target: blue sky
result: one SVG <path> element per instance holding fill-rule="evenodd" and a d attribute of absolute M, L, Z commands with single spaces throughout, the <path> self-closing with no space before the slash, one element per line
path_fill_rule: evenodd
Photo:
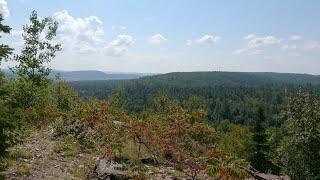
<path fill-rule="evenodd" d="M 320 74 L 320 20 L 320 1 L 316 0 L 270 0 L 266 1 L 250 0 L 161 0 L 69 0 L 0 0 L 0 11 L 6 15 L 6 23 L 12 26 L 14 30 L 10 36 L 4 36 L 1 40 L 18 50 L 22 47 L 21 30 L 32 10 L 37 10 L 40 17 L 52 16 L 59 22 L 60 28 L 56 42 L 61 42 L 63 49 L 52 63 L 52 68 L 63 70 L 93 70 L 128 72 L 155 72 L 190 71 L 264 71 L 305 73 Z M 3 63 L 3 68 L 11 63 Z"/>

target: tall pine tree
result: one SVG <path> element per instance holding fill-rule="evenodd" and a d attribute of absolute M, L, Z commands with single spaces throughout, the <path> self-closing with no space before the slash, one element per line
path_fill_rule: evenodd
<path fill-rule="evenodd" d="M 264 111 L 262 107 L 259 107 L 256 113 L 253 123 L 252 127 L 253 141 L 253 153 L 251 159 L 251 165 L 256 169 L 262 172 L 266 172 L 268 171 L 270 167 L 270 163 L 268 160 L 267 155 L 268 157 L 268 152 L 270 149 L 267 138 L 265 123 L 266 118 L 264 114 Z"/>

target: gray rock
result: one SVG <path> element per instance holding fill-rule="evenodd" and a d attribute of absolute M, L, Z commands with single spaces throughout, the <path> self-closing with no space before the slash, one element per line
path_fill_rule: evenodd
<path fill-rule="evenodd" d="M 130 179 L 126 174 L 126 173 L 120 170 L 118 170 L 123 168 L 123 165 L 117 163 L 106 158 L 102 159 L 101 158 L 96 166 L 95 165 L 94 171 L 97 179 L 102 180 L 109 180 L 116 179 L 123 180 Z"/>

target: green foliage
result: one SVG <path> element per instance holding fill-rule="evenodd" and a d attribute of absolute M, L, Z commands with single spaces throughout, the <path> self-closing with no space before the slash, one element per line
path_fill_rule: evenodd
<path fill-rule="evenodd" d="M 220 147 L 222 151 L 227 152 L 233 157 L 237 157 L 241 159 L 250 159 L 250 157 L 252 153 L 252 144 L 253 146 L 252 133 L 248 126 L 238 125 L 233 125 L 229 123 L 229 127 L 228 127 L 226 132 L 220 131 L 224 134 L 222 135 L 221 135 L 219 147 Z"/>
<path fill-rule="evenodd" d="M 230 179 L 244 179 L 248 178 L 248 174 L 242 169 L 247 166 L 247 162 L 244 160 L 235 158 L 231 156 L 228 156 L 224 159 L 220 159 L 214 164 L 210 165 L 207 169 L 207 173 L 216 178 L 217 179 L 221 179 L 225 180 Z"/>
<path fill-rule="evenodd" d="M 265 112 L 267 119 L 267 125 L 274 126 L 279 126 L 284 122 L 281 118 L 281 113 L 285 105 L 285 96 L 293 96 L 297 90 L 297 87 L 293 85 L 274 84 L 257 86 L 252 87 L 239 84 L 236 86 L 219 86 L 215 84 L 210 85 L 209 80 L 204 77 L 195 82 L 203 82 L 203 84 L 209 84 L 208 86 L 196 86 L 192 83 L 193 79 L 191 75 L 188 78 L 191 83 L 186 83 L 182 86 L 180 80 L 175 80 L 169 85 L 163 81 L 157 80 L 162 76 L 149 78 L 155 81 L 143 79 L 120 81 L 96 81 L 70 82 L 72 87 L 79 92 L 80 96 L 85 97 L 89 97 L 93 95 L 101 99 L 110 99 L 113 95 L 116 88 L 121 87 L 121 96 L 122 106 L 127 112 L 139 113 L 148 109 L 155 110 L 157 107 L 153 97 L 159 96 L 159 92 L 166 94 L 167 98 L 175 101 L 186 107 L 189 100 L 193 97 L 197 97 L 199 101 L 194 104 L 201 104 L 202 108 L 208 110 L 208 119 L 212 122 L 217 125 L 222 121 L 227 119 L 232 123 L 247 125 L 252 121 L 258 104 L 265 104 Z M 309 88 L 319 92 L 319 86 L 312 86 L 307 88 Z M 174 78 L 174 74 L 171 74 L 172 78 Z M 206 75 L 211 76 L 210 73 Z"/>
<path fill-rule="evenodd" d="M 0 157 L 3 157 L 7 155 L 7 148 L 10 147 L 16 143 L 16 139 L 15 137 L 14 130 L 18 127 L 19 123 L 18 121 L 19 115 L 18 117 L 19 113 L 20 112 L 9 109 L 5 103 L 1 98 L 0 101 Z"/>
<path fill-rule="evenodd" d="M 34 156 L 29 152 L 28 152 L 20 150 L 16 150 L 12 152 L 11 152 L 9 156 L 10 156 L 10 158 L 15 160 L 22 159 L 30 159 Z"/>
<path fill-rule="evenodd" d="M 4 78 L 0 71 L 0 158 L 2 158 L 7 155 L 7 149 L 16 143 L 17 140 L 15 134 L 16 136 L 15 131 L 20 125 L 20 121 L 19 121 L 21 116 L 20 109 L 16 109 L 10 106 L 10 100 L 9 96 L 8 83 Z"/>
<path fill-rule="evenodd" d="M 27 108 L 33 106 L 35 103 L 35 95 L 34 90 L 30 82 L 20 78 L 18 79 L 10 79 L 7 84 L 7 91 L 11 93 L 8 93 L 10 106 L 14 108 Z"/>
<path fill-rule="evenodd" d="M 52 45 L 51 43 L 56 34 L 58 24 L 51 18 L 44 18 L 43 20 L 39 20 L 36 11 L 33 11 L 30 17 L 30 22 L 23 27 L 24 32 L 23 34 L 23 38 L 25 42 L 25 46 L 21 51 L 21 55 L 15 55 L 13 59 L 18 65 L 10 69 L 18 75 L 18 77 L 9 81 L 7 85 L 8 98 L 7 103 L 10 109 L 20 109 L 22 112 L 22 119 L 26 122 L 35 124 L 39 124 L 40 121 L 49 121 L 55 118 L 58 113 L 54 104 L 54 97 L 53 97 L 51 81 L 47 77 L 51 69 L 45 66 L 55 57 L 56 51 L 60 50 L 60 45 Z"/>
<path fill-rule="evenodd" d="M 6 155 L 6 151 L 8 147 L 12 145 L 13 138 L 12 138 L 9 130 L 11 130 L 15 128 L 14 124 L 15 122 L 13 119 L 14 113 L 7 107 L 6 102 L 6 94 L 7 92 L 5 88 L 5 81 L 3 73 L 0 70 L 0 158 L 1 158 Z M 13 49 L 9 48 L 9 46 L 2 44 L 0 46 L 0 66 L 3 59 L 8 57 L 12 52 Z M 3 18 L 2 14 L 0 14 L 0 33 L 10 33 L 11 28 L 9 26 L 5 25 L 2 24 Z"/>
<path fill-rule="evenodd" d="M 264 172 L 280 173 L 280 166 L 284 172 L 289 172 L 282 161 L 282 167 L 279 158 L 283 160 L 284 154 L 279 157 L 277 151 L 283 138 L 287 139 L 288 135 L 283 131 L 281 126 L 288 117 L 282 115 L 285 111 L 286 97 L 294 97 L 299 89 L 294 85 L 283 85 L 276 83 L 273 85 L 263 86 L 234 86 L 230 87 L 218 86 L 210 86 L 212 87 L 194 85 L 190 82 L 182 84 L 179 78 L 192 79 L 192 77 L 175 77 L 171 74 L 172 79 L 159 80 L 163 76 L 129 81 L 113 81 L 85 82 L 83 87 L 80 82 L 74 82 L 70 84 L 76 89 L 81 90 L 79 94 L 88 95 L 97 92 L 98 97 L 105 98 L 105 94 L 110 95 L 113 101 L 111 93 L 115 87 L 122 86 L 121 93 L 118 93 L 117 100 L 121 105 L 116 107 L 125 109 L 128 114 L 138 115 L 138 117 L 127 117 L 133 121 L 141 120 L 140 124 L 135 125 L 145 132 L 145 134 L 137 133 L 139 139 L 150 143 L 145 137 L 156 137 L 152 133 L 156 132 L 157 127 L 165 132 L 169 132 L 165 125 L 160 122 L 162 116 L 168 118 L 179 120 L 178 116 L 173 118 L 173 114 L 177 112 L 182 108 L 189 115 L 187 119 L 191 120 L 191 115 L 193 110 L 200 109 L 204 110 L 207 114 L 202 121 L 212 126 L 217 126 L 220 131 L 218 140 L 215 141 L 219 150 L 237 159 L 245 159 L 250 162 L 253 159 L 260 160 L 253 166 Z M 306 85 L 305 87 L 315 94 L 319 94 L 319 86 L 312 86 Z M 256 107 L 261 104 L 264 106 L 264 112 L 258 116 L 256 112 Z M 250 122 L 256 122 L 255 131 L 250 131 L 248 127 Z M 156 148 L 151 150 L 160 157 L 162 153 Z M 149 123 L 155 121 L 149 133 Z M 281 75 L 274 78 L 286 78 Z M 145 145 L 137 140 L 137 144 Z M 157 145 L 148 145 L 151 147 L 157 147 Z M 202 78 L 201 82 L 208 82 Z M 262 158 L 264 163 L 259 163 Z M 300 157 L 296 161 L 302 161 Z M 182 128 L 185 126 L 179 124 Z M 200 136 L 198 140 L 204 137 Z"/>
<path fill-rule="evenodd" d="M 154 76 L 144 77 L 137 81 L 139 81 L 148 84 L 163 84 L 164 86 L 193 87 L 211 87 L 215 86 L 236 87 L 242 87 L 240 86 L 249 87 L 256 87 L 268 85 L 273 84 L 273 85 L 290 84 L 300 85 L 313 84 L 319 84 L 319 77 L 305 74 L 272 73 L 264 72 L 259 73 L 251 72 L 173 72 Z"/>
<path fill-rule="evenodd" d="M 266 126 L 265 124 L 266 118 L 264 114 L 264 111 L 262 107 L 259 107 L 256 114 L 256 118 L 254 120 L 252 129 L 253 139 L 253 154 L 251 158 L 251 163 L 254 168 L 260 171 L 265 172 L 266 172 L 270 169 L 271 165 L 270 161 L 268 160 L 268 156 L 270 148 L 270 146 L 268 143 L 268 138 L 266 132 Z"/>
<path fill-rule="evenodd" d="M 12 53 L 13 49 L 8 46 L 9 45 L 0 44 L 0 66 L 3 59 L 8 58 L 8 56 Z M 3 16 L 4 15 L 0 14 L 0 33 L 5 33 L 9 34 L 11 30 L 11 28 L 9 26 L 1 24 L 4 19 L 3 20 Z M 0 37 L 1 39 L 1 35 Z"/>
<path fill-rule="evenodd" d="M 54 89 L 55 100 L 58 108 L 63 111 L 68 111 L 72 110 L 75 106 L 77 102 L 77 93 L 64 81 L 57 77 L 55 82 Z"/>
<path fill-rule="evenodd" d="M 223 151 L 220 153 L 216 147 L 219 137 L 219 133 L 216 129 L 205 122 L 206 116 L 206 111 L 201 108 L 202 101 L 194 97 L 189 100 L 185 108 L 178 104 L 175 100 L 170 100 L 164 93 L 159 93 L 154 100 L 156 108 L 151 111 L 146 110 L 138 114 L 131 114 L 127 115 L 119 106 L 112 107 L 108 102 L 91 99 L 84 104 L 81 120 L 88 128 L 92 129 L 99 139 L 97 145 L 104 150 L 103 154 L 119 161 L 131 162 L 133 166 L 139 169 L 141 168 L 141 159 L 145 157 L 152 158 L 154 162 L 167 164 L 168 163 L 173 165 L 178 169 L 185 172 L 191 178 L 196 178 L 204 174 L 210 165 L 219 165 L 219 170 L 211 176 L 232 177 L 233 170 L 245 173 L 240 166 L 235 169 L 224 169 L 222 163 L 226 157 Z"/>
<path fill-rule="evenodd" d="M 24 32 L 23 37 L 25 41 L 25 46 L 22 50 L 21 55 L 15 55 L 13 59 L 19 64 L 11 69 L 20 76 L 16 79 L 4 80 L 3 74 L 0 72 L 0 157 L 7 155 L 7 148 L 15 144 L 18 137 L 16 133 L 21 124 L 28 122 L 34 124 L 39 124 L 39 122 L 44 120 L 48 121 L 57 115 L 53 103 L 52 91 L 50 81 L 46 78 L 50 71 L 44 64 L 49 62 L 55 56 L 55 52 L 60 49 L 60 45 L 51 45 L 50 41 L 56 36 L 57 24 L 50 18 L 46 18 L 41 21 L 38 20 L 37 13 L 34 11 L 30 17 L 30 23 L 24 26 Z M 7 58 L 12 53 L 12 49 L 5 45 L 0 45 L 0 65 L 3 58 Z M 0 15 L 0 32 L 6 33 L 10 33 L 11 28 L 1 23 L 3 20 L 2 15 Z"/>
<path fill-rule="evenodd" d="M 280 153 L 280 159 L 283 165 L 284 170 L 287 172 L 292 179 L 320 179 L 320 116 L 319 101 L 315 95 L 311 94 L 307 91 L 301 90 L 296 97 L 289 100 L 287 114 L 287 121 L 285 125 L 286 130 L 287 134 L 283 141 L 279 151 Z"/>
<path fill-rule="evenodd" d="M 20 109 L 22 113 L 22 117 L 24 121 L 29 123 L 36 124 L 40 122 L 49 122 L 54 119 L 59 113 L 54 102 L 52 83 L 43 84 L 42 86 L 32 86 L 32 82 L 24 79 L 19 78 L 17 79 L 13 79 L 9 81 L 7 85 L 8 95 L 8 105 L 12 108 L 16 109 Z"/>
<path fill-rule="evenodd" d="M 14 170 L 15 174 L 17 174 L 17 176 L 28 176 L 30 175 L 31 167 L 30 165 L 26 163 L 21 163 L 23 164 L 17 164 L 19 165 L 15 166 L 13 170 Z"/>
<path fill-rule="evenodd" d="M 63 142 L 59 143 L 54 145 L 53 150 L 56 153 L 60 154 L 62 156 L 67 157 L 71 156 L 75 156 L 80 149 L 79 143 L 72 137 L 70 136 L 66 136 L 68 137 L 65 137 Z"/>
<path fill-rule="evenodd" d="M 58 44 L 53 45 L 52 42 L 53 38 L 56 36 L 56 32 L 58 27 L 58 23 L 51 18 L 45 18 L 39 21 L 38 16 L 36 11 L 33 11 L 30 17 L 30 23 L 26 24 L 23 28 L 24 32 L 23 34 L 23 38 L 25 42 L 25 47 L 21 50 L 21 54 L 14 56 L 13 60 L 19 64 L 14 67 L 10 69 L 23 79 L 32 81 L 32 86 L 36 85 L 38 86 L 44 83 L 46 79 L 50 72 L 50 68 L 44 66 L 51 61 L 51 59 L 55 57 L 55 53 L 60 50 L 60 45 Z"/>

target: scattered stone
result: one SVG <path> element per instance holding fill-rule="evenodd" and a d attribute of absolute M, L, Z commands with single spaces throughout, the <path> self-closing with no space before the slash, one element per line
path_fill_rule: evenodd
<path fill-rule="evenodd" d="M 123 125 L 124 124 L 120 121 L 113 121 L 113 124 L 119 127 Z"/>
<path fill-rule="evenodd" d="M 151 156 L 149 157 L 145 157 L 141 159 L 141 161 L 143 164 L 156 165 L 158 164 L 157 158 L 155 156 Z"/>
<path fill-rule="evenodd" d="M 121 179 L 125 180 L 126 179 L 130 179 L 126 174 L 126 173 L 117 169 L 123 169 L 123 165 L 122 165 L 110 160 L 111 159 L 103 158 L 105 159 L 100 159 L 99 163 L 95 166 L 94 171 L 97 179 L 101 180 L 116 179 Z"/>
<path fill-rule="evenodd" d="M 71 134 L 75 137 L 79 139 L 81 139 L 81 138 L 86 136 L 87 135 L 93 134 L 91 133 L 93 132 L 91 128 L 86 126 L 82 123 L 74 123 L 72 124 L 68 127 L 68 128 L 70 132 L 70 134 Z"/>
<path fill-rule="evenodd" d="M 22 143 L 17 145 L 8 151 L 12 152 L 18 150 L 24 152 L 28 152 L 32 155 L 32 159 L 23 159 L 25 158 L 14 159 L 12 163 L 4 172 L 0 172 L 0 176 L 4 176 L 5 179 L 26 180 L 41 180 L 68 179 L 83 179 L 81 172 L 79 172 L 79 164 L 83 164 L 87 160 L 83 158 L 89 155 L 84 153 L 83 156 L 64 157 L 54 151 L 54 148 L 56 144 L 62 143 L 63 139 L 60 139 L 54 136 L 54 134 L 50 126 L 46 127 L 46 128 L 32 132 L 28 138 Z M 28 166 L 28 174 L 20 174 L 15 171 L 22 163 Z"/>

